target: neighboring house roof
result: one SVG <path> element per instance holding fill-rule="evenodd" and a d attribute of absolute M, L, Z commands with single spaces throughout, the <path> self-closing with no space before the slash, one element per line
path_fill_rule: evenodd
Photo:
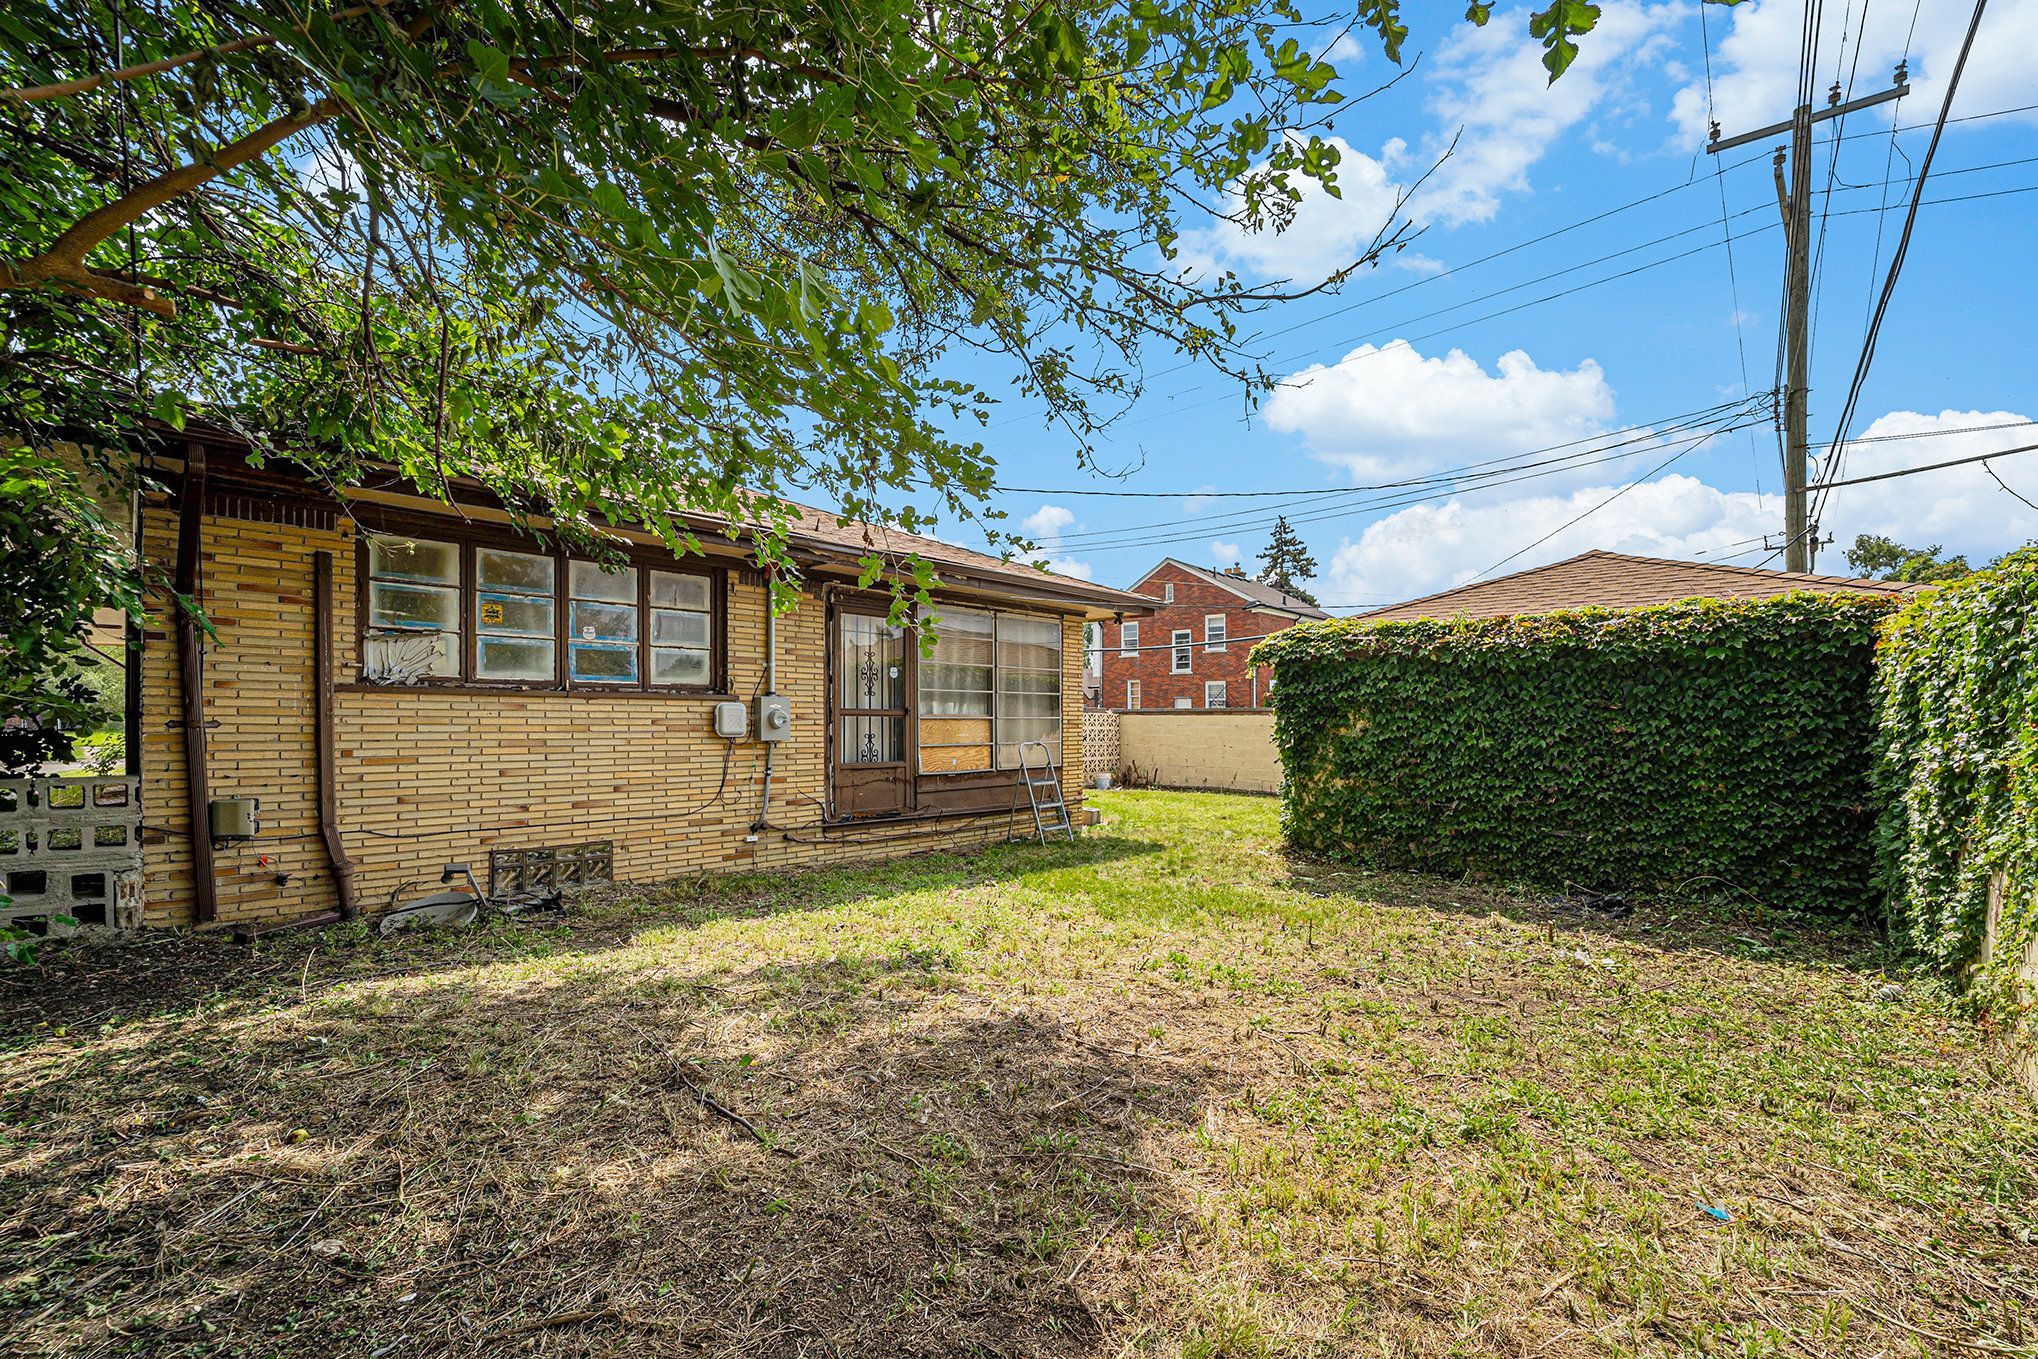
<path fill-rule="evenodd" d="M 1537 614 L 1584 607 L 1636 608 L 1690 598 L 1765 598 L 1800 591 L 1904 597 L 1923 587 L 1909 583 L 1829 575 L 1791 573 L 1752 567 L 1662 559 L 1595 550 L 1553 564 L 1471 584 L 1355 615 L 1363 621 L 1500 617 Z"/>
<path fill-rule="evenodd" d="M 1330 618 L 1330 614 L 1318 607 L 1256 579 L 1209 570 L 1171 557 L 1165 559 L 1147 572 L 1133 588 L 1136 593 L 1141 585 L 1162 567 L 1171 565 L 1187 572 L 1208 583 L 1230 591 L 1255 607 L 1287 613 L 1299 618 L 1317 620 Z"/>

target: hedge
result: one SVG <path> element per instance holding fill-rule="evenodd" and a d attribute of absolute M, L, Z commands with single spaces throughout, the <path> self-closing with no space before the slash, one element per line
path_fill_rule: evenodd
<path fill-rule="evenodd" d="M 1593 609 L 1522 618 L 1374 623 L 1340 619 L 1291 629 L 1255 648 L 1252 661 L 1278 667 L 1274 728 L 1286 775 L 1284 829 L 1296 847 L 1380 867 L 1450 873 L 1477 871 L 1506 881 L 1658 894 L 1686 890 L 1725 893 L 1783 908 L 1862 916 L 1874 910 L 1871 669 L 1877 626 L 1895 607 L 1882 599 L 1800 593 L 1768 600 L 1695 600 L 1638 610 Z"/>
<path fill-rule="evenodd" d="M 1876 837 L 1892 923 L 1909 945 L 1948 971 L 1977 963 L 1986 920 L 1989 880 L 2000 872 L 2008 883 L 1994 956 L 1974 977 L 1979 997 L 2007 1018 L 2018 1014 L 2014 970 L 2038 923 L 2038 616 L 2038 549 L 2026 548 L 1991 568 L 1916 599 L 1890 621 L 1879 649 L 1875 695 L 1881 732 L 1875 778 L 1881 808 Z"/>

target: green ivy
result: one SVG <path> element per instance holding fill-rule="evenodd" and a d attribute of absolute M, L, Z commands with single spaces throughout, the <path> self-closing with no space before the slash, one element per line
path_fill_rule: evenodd
<path fill-rule="evenodd" d="M 1387 868 L 1453 873 L 1475 871 L 1514 881 L 1655 893 L 1718 892 L 1789 909 L 1864 916 L 1875 903 L 1871 790 L 1875 727 L 1870 683 L 1878 624 L 1894 607 L 1880 599 L 1801 593 L 1760 601 L 1693 600 L 1641 610 L 1586 610 L 1522 618 L 1382 623 L 1337 620 L 1291 629 L 1255 648 L 1253 663 L 1278 666 L 1275 731 L 1286 773 L 1285 829 L 1296 847 Z"/>
<path fill-rule="evenodd" d="M 2007 1019 L 2020 1013 L 2014 969 L 2038 928 L 2038 781 L 2038 548 L 2025 548 L 1990 568 L 1915 599 L 1890 621 L 1878 652 L 1875 692 L 1880 729 L 1875 780 L 1879 799 L 1878 850 L 1892 925 L 1911 947 L 1949 971 L 1974 965 L 1975 998 Z M 1994 956 L 1981 963 L 1990 879 L 2000 871 L 2008 883 Z"/>

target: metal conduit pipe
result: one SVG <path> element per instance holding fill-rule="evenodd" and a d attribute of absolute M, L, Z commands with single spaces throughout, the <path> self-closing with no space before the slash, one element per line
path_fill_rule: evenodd
<path fill-rule="evenodd" d="M 777 579 L 776 566 L 766 569 L 766 597 L 764 689 L 766 695 L 775 696 L 777 692 L 776 654 L 778 630 L 775 589 Z M 768 740 L 765 744 L 765 757 L 759 814 L 751 827 L 752 834 L 763 831 L 768 825 L 771 788 L 777 742 Z"/>

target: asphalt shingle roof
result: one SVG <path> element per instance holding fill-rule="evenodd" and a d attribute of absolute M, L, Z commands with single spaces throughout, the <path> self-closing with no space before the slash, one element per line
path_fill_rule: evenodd
<path fill-rule="evenodd" d="M 1595 550 L 1556 563 L 1461 587 L 1355 615 L 1367 621 L 1500 617 L 1538 614 L 1591 606 L 1616 608 L 1639 607 L 1689 598 L 1766 598 L 1796 591 L 1905 596 L 1923 587 L 1910 583 L 1817 574 L 1796 574 L 1753 567 L 1662 559 Z"/>

